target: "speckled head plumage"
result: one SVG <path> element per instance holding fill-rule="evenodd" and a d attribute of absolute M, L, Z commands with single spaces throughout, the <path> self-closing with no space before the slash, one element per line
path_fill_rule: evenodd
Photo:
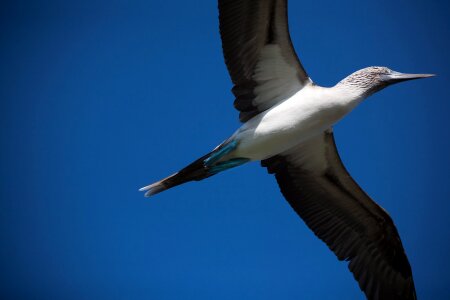
<path fill-rule="evenodd" d="M 378 66 L 370 66 L 357 71 L 348 76 L 338 83 L 340 85 L 345 86 L 350 88 L 355 89 L 361 90 L 362 94 L 366 97 L 392 84 L 404 81 L 423 78 L 435 76 L 432 74 L 409 74 L 397 72 L 390 69 L 386 67 Z"/>

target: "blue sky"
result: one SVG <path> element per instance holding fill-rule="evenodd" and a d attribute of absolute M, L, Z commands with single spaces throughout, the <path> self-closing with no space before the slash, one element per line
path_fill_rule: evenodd
<path fill-rule="evenodd" d="M 231 83 L 222 58 L 215 1 L 51 1 L 3 1 L 0 5 L 0 161 L 0 298 L 6 299 L 365 299 L 344 263 L 339 262 L 323 243 L 314 236 L 283 199 L 273 178 L 255 162 L 200 182 L 188 184 L 146 200 L 136 189 L 172 173 L 218 144 L 239 126 L 236 112 L 232 106 Z M 331 86 L 351 72 L 369 65 L 384 65 L 403 72 L 438 73 L 436 78 L 403 83 L 389 88 L 370 98 L 334 128 L 341 157 L 351 174 L 369 194 L 391 214 L 398 228 L 412 266 L 419 299 L 442 299 L 450 297 L 449 267 L 450 205 L 448 111 L 450 7 L 447 1 L 354 1 L 290 1 L 290 24 L 293 41 L 307 71 L 317 84 Z"/>

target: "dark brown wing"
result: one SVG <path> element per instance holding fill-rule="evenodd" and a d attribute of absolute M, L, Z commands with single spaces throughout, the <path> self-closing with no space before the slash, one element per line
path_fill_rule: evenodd
<path fill-rule="evenodd" d="M 324 241 L 340 260 L 350 261 L 349 268 L 358 282 L 360 287 L 369 299 L 387 300 L 391 299 L 402 300 L 416 299 L 415 291 L 411 268 L 402 245 L 399 235 L 392 220 L 385 210 L 375 203 L 357 184 L 348 174 L 339 157 L 332 133 L 327 132 L 322 135 L 296 147 L 282 154 L 262 161 L 262 165 L 275 175 L 281 191 L 292 207 L 319 238 Z"/>
<path fill-rule="evenodd" d="M 311 81 L 302 66 L 293 48 L 288 30 L 287 9 L 287 0 L 219 0 L 219 17 L 223 51 L 227 67 L 234 85 L 232 90 L 235 96 L 234 106 L 240 111 L 240 119 L 243 123 L 257 114 L 290 97 Z"/>

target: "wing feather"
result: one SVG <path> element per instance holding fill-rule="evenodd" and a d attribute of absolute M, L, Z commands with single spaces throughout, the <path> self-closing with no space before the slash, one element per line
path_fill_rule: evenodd
<path fill-rule="evenodd" d="M 366 194 L 350 176 L 343 165 L 338 154 L 332 132 L 325 133 L 284 153 L 262 161 L 262 166 L 267 167 L 269 173 L 274 173 L 282 193 L 293 208 L 317 236 L 327 244 L 340 260 L 350 261 L 349 268 L 358 282 L 368 299 L 395 299 L 399 300 L 416 299 L 416 295 L 411 268 L 396 228 L 390 216 Z"/>
<path fill-rule="evenodd" d="M 254 116 L 291 96 L 311 82 L 296 54 L 289 35 L 287 13 L 287 0 L 219 0 L 219 18 L 224 58 L 234 86 L 232 90 L 235 96 L 234 107 L 240 111 L 240 119 L 243 123 Z"/>

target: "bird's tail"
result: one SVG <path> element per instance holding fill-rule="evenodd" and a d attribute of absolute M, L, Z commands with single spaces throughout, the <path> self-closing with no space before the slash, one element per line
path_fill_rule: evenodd
<path fill-rule="evenodd" d="M 177 172 L 159 181 L 142 188 L 138 191 L 146 192 L 144 196 L 149 197 L 171 188 L 190 181 L 199 181 L 214 175 L 225 170 L 241 165 L 249 161 L 247 158 L 235 158 L 224 161 L 219 160 L 235 149 L 238 144 L 235 142 L 225 142 L 209 153 L 196 160 L 184 168 Z"/>

